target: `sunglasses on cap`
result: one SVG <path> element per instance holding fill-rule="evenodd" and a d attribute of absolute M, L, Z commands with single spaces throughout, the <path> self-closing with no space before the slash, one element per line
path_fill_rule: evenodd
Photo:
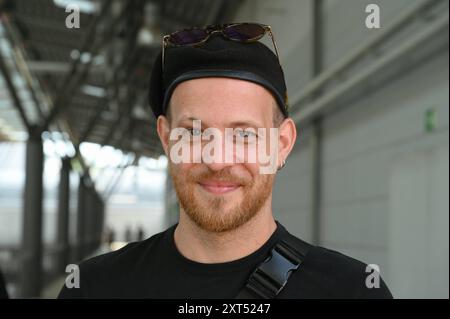
<path fill-rule="evenodd" d="M 204 28 L 192 27 L 194 28 L 185 29 L 174 32 L 168 35 L 163 36 L 162 43 L 162 70 L 164 70 L 165 49 L 169 46 L 198 46 L 204 43 L 209 39 L 211 35 L 218 33 L 230 40 L 238 42 L 247 43 L 255 42 L 259 40 L 267 33 L 270 35 L 279 64 L 280 62 L 279 55 L 274 37 L 270 26 L 256 23 L 230 23 L 232 24 L 211 25 Z"/>

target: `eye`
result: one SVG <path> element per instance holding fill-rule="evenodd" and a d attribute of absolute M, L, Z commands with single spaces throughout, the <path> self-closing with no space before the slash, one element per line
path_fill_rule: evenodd
<path fill-rule="evenodd" d="M 188 128 L 187 130 L 191 136 L 200 136 L 202 133 L 200 129 Z"/>
<path fill-rule="evenodd" d="M 246 138 L 255 137 L 257 136 L 256 133 L 251 131 L 239 129 L 240 130 L 236 130 L 236 133 L 241 137 Z"/>

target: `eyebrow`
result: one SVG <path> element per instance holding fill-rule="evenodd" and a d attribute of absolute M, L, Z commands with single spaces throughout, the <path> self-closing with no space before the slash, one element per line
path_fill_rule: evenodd
<path fill-rule="evenodd" d="M 260 128 L 264 127 L 264 126 L 255 122 L 251 121 L 233 121 L 235 122 L 231 122 L 230 125 L 232 127 L 247 127 Z"/>
<path fill-rule="evenodd" d="M 200 119 L 190 116 L 191 117 L 184 116 L 183 117 L 179 119 L 179 122 L 185 121 L 187 120 L 192 121 L 196 120 L 200 120 Z"/>
<path fill-rule="evenodd" d="M 255 122 L 247 120 L 242 120 L 240 121 L 234 121 L 230 123 L 229 123 L 227 127 L 250 127 L 257 128 L 264 127 L 264 126 Z M 178 121 L 181 122 L 199 120 L 202 122 L 202 126 L 203 126 L 205 122 L 195 117 L 189 116 L 190 117 L 184 116 Z M 210 126 L 206 125 L 204 125 L 208 127 Z"/>

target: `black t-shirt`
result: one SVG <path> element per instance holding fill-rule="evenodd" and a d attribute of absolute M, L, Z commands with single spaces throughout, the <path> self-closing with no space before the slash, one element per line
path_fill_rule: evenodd
<path fill-rule="evenodd" d="M 205 264 L 186 259 L 176 248 L 174 240 L 174 232 L 176 225 L 146 240 L 129 244 L 120 250 L 95 257 L 82 262 L 80 266 L 80 288 L 62 288 L 58 298 L 225 298 L 235 298 L 253 271 L 268 255 L 272 247 L 279 241 L 286 229 L 277 222 L 277 229 L 262 247 L 248 256 L 226 263 Z M 313 247 L 309 251 L 299 269 L 291 275 L 287 284 L 278 297 L 283 298 L 393 298 L 382 279 L 379 288 L 366 288 L 366 265 L 342 254 L 320 247 Z"/>

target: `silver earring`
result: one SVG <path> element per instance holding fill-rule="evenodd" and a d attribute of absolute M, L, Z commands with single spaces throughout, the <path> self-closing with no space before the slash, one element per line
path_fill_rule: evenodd
<path fill-rule="evenodd" d="M 286 163 L 285 159 L 284 161 L 283 159 L 282 164 L 278 169 L 279 172 L 282 168 L 284 168 L 286 164 Z"/>

